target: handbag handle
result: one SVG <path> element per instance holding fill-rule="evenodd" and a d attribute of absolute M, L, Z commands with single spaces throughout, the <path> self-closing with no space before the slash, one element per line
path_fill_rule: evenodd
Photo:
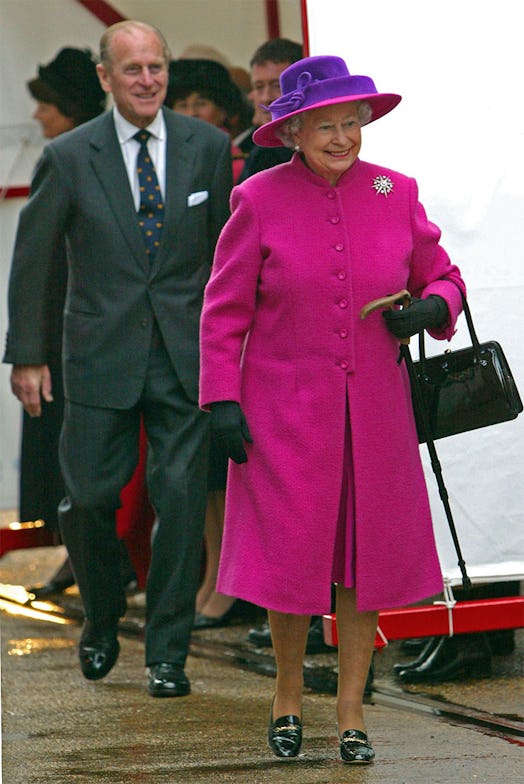
<path fill-rule="evenodd" d="M 471 340 L 477 362 L 481 360 L 481 353 L 480 344 L 474 326 L 472 317 L 467 300 L 461 290 L 462 304 Z M 425 330 L 421 330 L 419 333 L 419 355 L 420 369 L 423 374 L 425 371 L 425 362 L 426 358 L 425 349 Z"/>

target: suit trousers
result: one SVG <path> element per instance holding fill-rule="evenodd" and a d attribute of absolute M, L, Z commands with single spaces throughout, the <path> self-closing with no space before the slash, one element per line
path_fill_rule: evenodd
<path fill-rule="evenodd" d="M 114 516 L 120 504 L 120 493 L 132 475 L 138 459 L 140 419 L 142 415 L 148 442 L 147 480 L 149 496 L 157 517 L 146 589 L 146 626 L 145 645 L 146 667 L 162 662 L 185 666 L 194 618 L 194 605 L 199 576 L 206 499 L 209 444 L 209 416 L 198 408 L 197 402 L 189 399 L 178 379 L 157 329 L 152 342 L 148 368 L 140 400 L 133 408 L 121 410 L 81 405 L 66 400 L 64 420 L 60 444 L 60 455 L 67 495 L 59 506 L 59 519 L 62 536 L 70 557 L 87 618 L 96 626 L 114 625 L 125 612 L 125 596 L 119 577 L 119 550 Z"/>
<path fill-rule="evenodd" d="M 24 410 L 23 418 L 20 462 L 20 477 L 19 504 L 21 521 L 44 520 L 47 529 L 58 535 L 57 507 L 64 494 L 64 485 L 59 464 L 58 451 L 59 438 L 62 426 L 64 405 L 61 363 L 60 359 L 48 361 L 53 387 L 53 402 L 42 402 L 42 412 L 40 417 L 30 417 Z"/>

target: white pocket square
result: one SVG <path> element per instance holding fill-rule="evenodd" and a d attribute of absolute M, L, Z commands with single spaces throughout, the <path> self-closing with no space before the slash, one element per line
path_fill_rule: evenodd
<path fill-rule="evenodd" d="M 196 206 L 196 205 L 200 204 L 208 199 L 209 195 L 208 191 L 198 191 L 200 192 L 195 192 L 189 195 L 187 201 L 188 207 Z"/>

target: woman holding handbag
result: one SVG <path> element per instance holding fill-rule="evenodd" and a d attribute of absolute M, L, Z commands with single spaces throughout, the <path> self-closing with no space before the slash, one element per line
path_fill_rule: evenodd
<path fill-rule="evenodd" d="M 426 327 L 435 338 L 450 339 L 461 305 L 462 277 L 440 244 L 440 230 L 426 218 L 414 179 L 359 158 L 362 126 L 385 115 L 397 105 L 401 96 L 378 92 L 369 76 L 351 76 L 341 57 L 308 57 L 290 66 L 281 75 L 282 96 L 270 105 L 272 120 L 254 132 L 254 141 L 261 146 L 291 145 L 296 151 L 291 161 L 254 176 L 232 191 L 232 214 L 221 235 L 205 297 L 201 328 L 201 405 L 211 411 L 211 425 L 231 456 L 218 591 L 267 607 L 277 666 L 276 689 L 270 712 L 268 742 L 277 757 L 296 757 L 302 744 L 302 664 L 310 616 L 330 611 L 331 585 L 335 582 L 339 651 L 337 719 L 341 759 L 347 763 L 370 763 L 376 755 L 366 733 L 362 699 L 373 649 L 379 609 L 411 604 L 442 591 L 442 578 L 435 545 L 406 372 L 398 362 L 399 340 Z M 407 288 L 415 299 L 409 308 L 360 318 L 360 310 L 370 301 Z"/>

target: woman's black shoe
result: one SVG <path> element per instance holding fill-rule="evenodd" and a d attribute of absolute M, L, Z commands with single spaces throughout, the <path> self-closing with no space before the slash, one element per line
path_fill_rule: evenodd
<path fill-rule="evenodd" d="M 227 626 L 237 617 L 238 609 L 238 603 L 236 600 L 227 611 L 218 617 L 205 615 L 199 612 L 195 613 L 195 617 L 193 625 L 193 629 L 196 630 L 214 628 L 219 628 Z"/>
<path fill-rule="evenodd" d="M 344 732 L 340 740 L 340 753 L 342 761 L 346 763 L 361 764 L 369 764 L 375 759 L 375 753 L 373 747 L 369 742 L 366 733 L 358 730 L 351 729 Z"/>
<path fill-rule="evenodd" d="M 420 666 L 437 646 L 441 638 L 438 636 L 425 638 L 425 644 L 418 657 L 410 662 L 394 664 L 392 668 L 394 674 L 398 675 L 402 671 L 410 669 L 414 669 Z"/>
<path fill-rule="evenodd" d="M 270 716 L 268 730 L 268 742 L 271 749 L 277 757 L 285 758 L 296 757 L 300 751 L 302 740 L 302 726 L 301 719 L 295 715 L 285 715 L 280 717 L 273 721 L 273 703 L 270 712 Z"/>

